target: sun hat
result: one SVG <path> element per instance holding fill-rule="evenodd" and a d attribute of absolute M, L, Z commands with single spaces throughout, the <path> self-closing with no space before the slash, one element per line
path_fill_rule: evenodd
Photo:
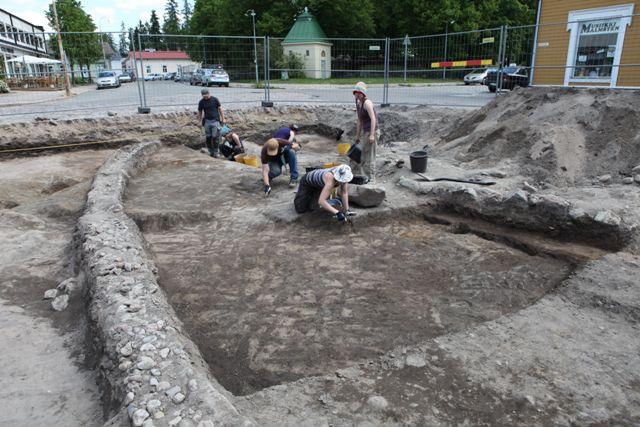
<path fill-rule="evenodd" d="M 367 90 L 368 88 L 366 83 L 362 82 L 358 82 L 354 87 L 353 93 L 354 95 L 357 93 L 361 93 L 366 96 L 367 94 Z"/>
<path fill-rule="evenodd" d="M 353 178 L 353 174 L 350 166 L 346 165 L 340 165 L 332 169 L 332 173 L 336 181 L 342 183 L 346 183 L 350 182 Z"/>
<path fill-rule="evenodd" d="M 210 90 L 206 88 L 202 88 L 201 91 L 201 95 L 207 95 L 211 92 L 208 91 Z"/>
<path fill-rule="evenodd" d="M 299 130 L 299 126 L 296 124 L 291 124 L 290 123 L 289 128 L 294 131 L 298 131 Z"/>
<path fill-rule="evenodd" d="M 267 141 L 267 155 L 271 156 L 275 156 L 278 154 L 279 144 L 278 140 L 274 138 L 272 138 Z"/>
<path fill-rule="evenodd" d="M 220 134 L 223 136 L 225 136 L 231 132 L 231 129 L 226 125 L 220 129 Z"/>

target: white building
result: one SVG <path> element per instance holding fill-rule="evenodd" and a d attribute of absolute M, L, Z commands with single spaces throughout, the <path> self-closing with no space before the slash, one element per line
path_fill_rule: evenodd
<path fill-rule="evenodd" d="M 7 72 L 7 60 L 19 57 L 26 56 L 40 58 L 49 58 L 47 43 L 43 27 L 34 25 L 27 21 L 0 8 L 0 54 L 4 60 L 4 70 L 0 70 L 3 74 Z"/>
<path fill-rule="evenodd" d="M 143 74 L 146 75 L 156 73 L 178 72 L 180 67 L 197 67 L 198 63 L 192 61 L 188 54 L 183 51 L 131 51 L 125 62 L 125 69 L 130 70 L 135 69 L 134 58 L 137 63 L 137 74 L 140 78 Z"/>
<path fill-rule="evenodd" d="M 323 79 L 327 79 L 331 77 L 331 43 L 328 42 L 326 35 L 313 15 L 305 8 L 304 12 L 298 15 L 293 26 L 282 43 L 283 55 L 295 54 L 303 58 L 305 74 L 307 78 Z"/>

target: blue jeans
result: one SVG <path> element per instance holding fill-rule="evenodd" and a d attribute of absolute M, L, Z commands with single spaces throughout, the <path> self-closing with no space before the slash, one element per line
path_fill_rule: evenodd
<path fill-rule="evenodd" d="M 284 147 L 282 158 L 277 161 L 273 161 L 269 162 L 269 173 L 268 175 L 270 180 L 282 174 L 282 167 L 285 163 L 289 165 L 290 169 L 290 180 L 298 180 L 297 157 L 295 151 L 289 147 Z"/>

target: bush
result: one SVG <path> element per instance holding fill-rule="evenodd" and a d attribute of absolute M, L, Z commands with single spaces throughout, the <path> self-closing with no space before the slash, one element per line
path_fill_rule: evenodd
<path fill-rule="evenodd" d="M 302 55 L 297 53 L 290 52 L 288 55 L 284 56 L 281 60 L 277 61 L 276 66 L 280 69 L 288 71 L 288 76 L 293 79 L 298 78 L 305 78 L 304 67 L 304 60 Z"/>
<path fill-rule="evenodd" d="M 0 80 L 0 93 L 9 93 L 10 91 L 9 87 L 5 81 Z"/>

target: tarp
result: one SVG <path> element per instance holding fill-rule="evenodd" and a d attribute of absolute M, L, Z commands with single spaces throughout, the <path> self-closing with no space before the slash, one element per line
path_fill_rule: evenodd
<path fill-rule="evenodd" d="M 45 65 L 50 65 L 61 64 L 61 61 L 47 58 L 42 58 L 26 55 L 21 56 L 5 61 L 8 63 L 20 63 L 24 64 Z"/>

